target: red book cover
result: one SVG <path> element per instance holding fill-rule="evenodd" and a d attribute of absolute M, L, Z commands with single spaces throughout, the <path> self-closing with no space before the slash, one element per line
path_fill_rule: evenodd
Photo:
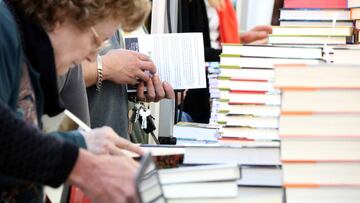
<path fill-rule="evenodd" d="M 285 0 L 284 3 L 284 8 L 319 8 L 330 9 L 332 8 L 343 9 L 347 8 L 347 1 L 345 0 Z"/>

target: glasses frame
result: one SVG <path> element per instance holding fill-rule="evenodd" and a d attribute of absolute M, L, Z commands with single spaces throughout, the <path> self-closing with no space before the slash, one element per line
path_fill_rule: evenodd
<path fill-rule="evenodd" d="M 92 26 L 91 25 L 90 29 L 94 37 L 95 42 L 96 46 L 96 49 L 97 51 L 101 48 L 102 44 L 102 40 L 101 40 L 99 35 L 95 28 Z"/>

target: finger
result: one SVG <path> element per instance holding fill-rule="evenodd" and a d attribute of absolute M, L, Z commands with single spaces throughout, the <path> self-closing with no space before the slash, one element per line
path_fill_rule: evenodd
<path fill-rule="evenodd" d="M 152 79 L 155 87 L 156 97 L 156 101 L 158 101 L 164 98 L 165 96 L 165 92 L 163 88 L 162 84 L 158 75 L 154 75 Z"/>
<path fill-rule="evenodd" d="M 139 59 L 143 61 L 151 61 L 151 58 L 148 56 L 142 53 L 138 52 L 136 52 L 134 51 Z"/>
<path fill-rule="evenodd" d="M 137 97 L 140 101 L 144 101 L 145 99 L 144 92 L 145 86 L 143 81 L 139 82 L 139 83 L 137 87 Z"/>
<path fill-rule="evenodd" d="M 147 82 L 150 80 L 151 80 L 149 76 L 148 77 L 148 73 L 147 75 L 144 71 L 138 70 L 140 71 L 137 71 L 136 77 L 137 77 L 142 80 L 142 81 Z"/>
<path fill-rule="evenodd" d="M 272 26 L 266 25 L 259 25 L 261 26 L 256 26 L 249 31 L 252 32 L 265 32 L 269 34 L 273 33 L 272 32 Z"/>
<path fill-rule="evenodd" d="M 175 93 L 173 89 L 170 84 L 165 81 L 163 83 L 163 87 L 165 92 L 166 98 L 170 99 L 174 99 L 175 97 Z"/>
<path fill-rule="evenodd" d="M 112 141 L 115 143 L 116 147 L 129 151 L 133 152 L 137 154 L 142 155 L 145 153 L 140 146 L 133 143 L 121 137 L 117 136 L 116 137 L 112 137 Z"/>
<path fill-rule="evenodd" d="M 147 102 L 151 102 L 154 101 L 156 95 L 154 85 L 152 80 L 151 79 L 146 83 L 147 85 L 147 91 L 146 100 Z"/>
<path fill-rule="evenodd" d="M 146 70 L 148 71 L 152 74 L 155 74 L 157 70 L 156 69 L 155 64 L 151 61 L 141 61 L 139 62 L 140 64 L 139 63 L 140 68 L 144 71 Z"/>
<path fill-rule="evenodd" d="M 109 148 L 110 154 L 110 155 L 117 156 L 122 156 L 126 154 L 124 154 L 122 149 L 113 144 L 112 145 L 111 144 Z"/>
<path fill-rule="evenodd" d="M 247 32 L 243 34 L 242 34 L 240 38 L 241 43 L 250 43 L 257 40 L 261 40 L 267 37 L 269 35 L 265 32 Z"/>

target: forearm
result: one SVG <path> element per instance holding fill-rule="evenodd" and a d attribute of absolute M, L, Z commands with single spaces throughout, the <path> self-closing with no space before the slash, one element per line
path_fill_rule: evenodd
<path fill-rule="evenodd" d="M 25 124 L 25 122 L 17 118 L 8 108 L 1 104 L 0 109 L 0 171 L 1 174 L 53 186 L 58 186 L 67 179 L 78 157 L 79 149 L 73 145 L 60 140 L 51 136 L 47 136 L 35 127 Z"/>

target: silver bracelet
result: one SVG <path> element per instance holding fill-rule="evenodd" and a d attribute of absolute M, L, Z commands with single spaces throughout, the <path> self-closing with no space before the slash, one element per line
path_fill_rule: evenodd
<path fill-rule="evenodd" d="M 101 91 L 103 79 L 103 71 L 102 73 L 103 68 L 102 59 L 100 55 L 98 55 L 97 58 L 97 78 L 96 89 L 99 93 Z"/>

